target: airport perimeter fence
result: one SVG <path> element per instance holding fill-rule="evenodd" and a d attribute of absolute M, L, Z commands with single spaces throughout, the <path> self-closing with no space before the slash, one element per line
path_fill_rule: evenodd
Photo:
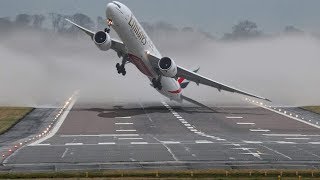
<path fill-rule="evenodd" d="M 69 171 L 47 172 L 0 172 L 0 179 L 23 179 L 46 178 L 89 178 L 87 179 L 96 178 L 139 178 L 150 178 L 154 179 L 169 178 L 174 178 L 183 179 L 187 178 L 191 179 L 195 178 L 228 179 L 283 179 L 320 179 L 320 170 L 105 170 L 101 171 Z"/>

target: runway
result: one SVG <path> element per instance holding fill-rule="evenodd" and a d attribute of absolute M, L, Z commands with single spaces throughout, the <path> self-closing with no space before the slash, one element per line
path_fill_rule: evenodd
<path fill-rule="evenodd" d="M 129 104 L 118 102 L 111 104 L 99 104 L 91 105 L 75 103 L 57 131 L 50 136 L 24 146 L 5 160 L 2 170 L 61 170 L 84 169 L 198 169 L 209 169 L 213 168 L 224 169 L 298 169 L 320 168 L 320 130 L 316 124 L 308 124 L 264 108 L 259 107 L 247 108 L 218 108 L 216 113 L 197 107 L 185 107 L 175 106 L 171 103 L 162 101 L 151 103 L 138 102 Z M 313 122 L 320 120 L 317 116 L 300 110 L 299 118 L 307 113 L 306 117 L 313 116 Z M 282 111 L 297 112 L 298 109 L 282 108 Z"/>

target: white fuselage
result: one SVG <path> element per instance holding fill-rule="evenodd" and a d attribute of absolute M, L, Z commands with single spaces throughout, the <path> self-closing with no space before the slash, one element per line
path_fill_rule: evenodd
<path fill-rule="evenodd" d="M 154 78 L 158 78 L 158 75 L 151 65 L 147 57 L 147 52 L 148 52 L 157 57 L 161 58 L 162 56 L 156 48 L 153 43 L 137 20 L 128 7 L 118 2 L 108 3 L 106 10 L 106 17 L 112 20 L 112 27 L 116 32 L 126 46 L 127 48 L 130 59 L 129 61 L 135 65 L 140 71 L 148 77 L 150 81 Z M 162 76 L 161 81 L 162 89 L 160 90 L 157 89 L 160 93 L 169 98 L 176 101 L 181 102 L 181 96 L 182 90 L 179 83 L 173 78 Z"/>

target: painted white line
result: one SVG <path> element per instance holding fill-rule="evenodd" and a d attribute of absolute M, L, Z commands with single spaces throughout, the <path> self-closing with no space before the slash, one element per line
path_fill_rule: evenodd
<path fill-rule="evenodd" d="M 182 119 L 184 119 L 180 116 L 178 117 L 177 118 L 181 120 Z"/>
<path fill-rule="evenodd" d="M 166 144 L 180 144 L 180 142 L 176 141 L 160 141 L 161 143 Z"/>
<path fill-rule="evenodd" d="M 218 138 L 215 140 L 220 141 L 226 141 L 226 139 Z"/>
<path fill-rule="evenodd" d="M 243 141 L 244 143 L 253 144 L 261 144 L 263 142 L 259 141 Z"/>
<path fill-rule="evenodd" d="M 115 123 L 115 125 L 132 125 L 134 123 Z"/>
<path fill-rule="evenodd" d="M 320 144 L 320 142 L 309 142 L 307 143 L 314 144 Z"/>
<path fill-rule="evenodd" d="M 116 132 L 135 132 L 136 130 L 129 129 L 125 130 L 126 129 L 119 129 L 121 130 L 116 130 Z"/>
<path fill-rule="evenodd" d="M 228 116 L 225 118 L 230 119 L 242 119 L 244 117 L 238 116 Z"/>
<path fill-rule="evenodd" d="M 253 149 L 257 149 L 255 148 L 249 148 L 242 147 L 238 148 L 231 148 L 234 149 L 247 151 Z"/>
<path fill-rule="evenodd" d="M 27 145 L 30 146 L 50 146 L 52 144 L 29 144 L 31 145 Z"/>
<path fill-rule="evenodd" d="M 193 129 L 195 127 L 188 126 L 190 127 L 186 127 L 189 129 Z"/>
<path fill-rule="evenodd" d="M 281 141 L 275 141 L 276 143 L 281 144 L 297 144 L 295 142 Z"/>
<path fill-rule="evenodd" d="M 192 125 L 189 124 L 183 124 L 188 127 Z"/>
<path fill-rule="evenodd" d="M 117 119 L 130 119 L 132 117 L 129 116 L 125 116 L 127 117 L 114 117 Z"/>
<path fill-rule="evenodd" d="M 61 157 L 62 158 L 64 158 L 69 149 L 70 148 L 66 148 L 64 152 Z"/>
<path fill-rule="evenodd" d="M 117 138 L 120 140 L 138 140 L 139 139 L 140 140 L 144 138 Z"/>
<path fill-rule="evenodd" d="M 248 129 L 252 132 L 269 132 L 271 130 L 265 129 Z"/>
<path fill-rule="evenodd" d="M 262 134 L 265 136 L 280 136 L 295 137 L 316 137 L 320 136 L 320 135 L 310 135 L 296 134 Z"/>
<path fill-rule="evenodd" d="M 286 138 L 284 139 L 291 140 L 309 140 L 311 138 Z"/>
<path fill-rule="evenodd" d="M 199 131 L 195 129 L 190 129 L 190 131 L 195 132 Z"/>
<path fill-rule="evenodd" d="M 52 137 L 56 134 L 66 118 L 69 113 L 74 105 L 77 99 L 76 94 L 73 99 L 67 108 L 60 117 L 57 121 L 55 125 L 49 133 L 45 136 L 44 136 L 38 140 L 30 144 L 30 145 L 34 145 L 39 144 L 48 139 Z"/>
<path fill-rule="evenodd" d="M 179 161 L 179 160 L 175 155 L 171 149 L 168 147 L 170 146 L 168 146 L 161 141 L 155 137 L 153 137 L 153 138 L 164 146 L 171 155 L 172 157 L 175 161 Z"/>
<path fill-rule="evenodd" d="M 204 140 L 196 140 L 195 143 L 200 144 L 205 144 L 214 143 L 212 141 Z"/>
<path fill-rule="evenodd" d="M 140 145 L 147 144 L 149 143 L 147 142 L 131 142 L 130 144 Z"/>
<path fill-rule="evenodd" d="M 268 107 L 263 106 L 259 104 L 257 104 L 258 106 L 271 111 L 287 117 L 295 120 L 309 125 L 316 128 L 320 129 L 320 126 L 318 125 L 313 124 L 309 122 L 303 120 L 296 117 L 292 116 L 286 114 L 273 109 Z"/>
<path fill-rule="evenodd" d="M 60 135 L 60 137 L 111 137 L 126 136 L 139 136 L 139 134 L 100 134 L 98 135 Z"/>
<path fill-rule="evenodd" d="M 241 153 L 239 154 L 244 154 L 251 155 L 260 159 L 261 158 L 260 153 L 256 153 L 250 152 L 248 153 Z"/>
<path fill-rule="evenodd" d="M 255 123 L 243 122 L 237 122 L 238 125 L 255 125 Z"/>
<path fill-rule="evenodd" d="M 65 143 L 65 145 L 83 145 L 83 143 Z"/>
<path fill-rule="evenodd" d="M 292 158 L 286 155 L 275 150 L 263 145 L 259 145 L 271 151 L 281 155 L 284 157 L 288 158 L 288 159 L 292 160 Z"/>
<path fill-rule="evenodd" d="M 102 142 L 97 144 L 101 145 L 113 145 L 117 143 L 114 142 Z"/>

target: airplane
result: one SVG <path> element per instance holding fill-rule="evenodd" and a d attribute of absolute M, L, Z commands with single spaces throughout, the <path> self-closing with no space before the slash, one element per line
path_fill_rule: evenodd
<path fill-rule="evenodd" d="M 142 73 L 147 76 L 151 83 L 151 86 L 155 88 L 158 92 L 172 100 L 176 101 L 180 103 L 184 100 L 203 107 L 208 107 L 190 98 L 183 95 L 183 89 L 186 88 L 190 81 L 194 82 L 198 85 L 201 84 L 215 88 L 219 91 L 222 90 L 260 99 L 270 101 L 269 99 L 246 92 L 221 83 L 210 79 L 197 73 L 198 69 L 194 71 L 191 71 L 176 64 L 175 61 L 168 57 L 162 56 L 134 15 L 128 7 L 117 1 L 108 2 L 106 9 L 106 23 L 107 27 L 104 30 L 95 32 L 83 27 L 68 19 L 66 20 L 80 29 L 90 36 L 96 46 L 103 51 L 114 50 L 117 54 L 119 58 L 122 58 L 121 64 L 117 62 L 116 67 L 119 74 L 126 75 L 125 65 L 128 63 L 134 64 L 140 71 Z M 111 38 L 109 34 L 112 27 L 123 42 Z"/>

